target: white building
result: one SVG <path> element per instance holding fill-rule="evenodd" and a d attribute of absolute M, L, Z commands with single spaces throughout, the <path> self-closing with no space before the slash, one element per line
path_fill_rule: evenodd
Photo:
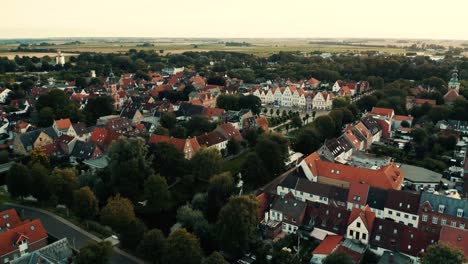
<path fill-rule="evenodd" d="M 370 235 L 375 217 L 375 213 L 371 211 L 371 209 L 367 206 L 361 209 L 353 208 L 348 222 L 348 227 L 346 233 L 346 238 L 357 240 L 364 244 L 369 244 Z"/>
<path fill-rule="evenodd" d="M 58 51 L 56 58 L 56 64 L 58 65 L 62 65 L 62 67 L 65 63 L 65 56 L 60 52 L 62 51 Z"/>

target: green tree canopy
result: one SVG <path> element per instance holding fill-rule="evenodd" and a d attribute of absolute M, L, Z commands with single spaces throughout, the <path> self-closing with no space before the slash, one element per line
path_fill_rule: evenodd
<path fill-rule="evenodd" d="M 132 203 L 129 199 L 121 197 L 119 194 L 114 197 L 110 197 L 107 202 L 106 206 L 102 208 L 100 218 L 101 216 L 101 221 L 105 224 L 109 226 L 117 231 L 121 231 L 132 222 L 136 220 L 135 212 L 134 211 L 134 207 Z"/>
<path fill-rule="evenodd" d="M 437 264 L 441 263 L 452 264 L 460 264 L 467 260 L 465 259 L 462 249 L 453 246 L 446 243 L 442 243 L 438 243 L 428 247 L 425 253 L 422 257 L 421 264 Z"/>
<path fill-rule="evenodd" d="M 166 263 L 192 264 L 200 264 L 202 259 L 202 252 L 199 241 L 196 236 L 190 233 L 185 229 L 177 229 L 168 236 L 167 242 L 167 246 Z"/>
<path fill-rule="evenodd" d="M 168 189 L 167 181 L 162 177 L 158 175 L 153 175 L 148 178 L 145 182 L 144 193 L 145 198 L 147 201 L 147 206 L 154 212 L 159 212 L 169 208 L 171 204 L 171 195 Z"/>
<path fill-rule="evenodd" d="M 216 221 L 219 211 L 226 202 L 228 198 L 232 195 L 235 189 L 234 181 L 232 176 L 230 172 L 227 172 L 213 176 L 209 181 L 209 184 L 207 192 L 207 200 L 208 208 L 206 208 L 207 216 L 210 221 Z"/>
<path fill-rule="evenodd" d="M 202 264 L 228 264 L 228 263 L 220 253 L 216 251 L 214 251 L 211 255 L 203 260 Z"/>
<path fill-rule="evenodd" d="M 97 214 L 99 209 L 98 204 L 98 200 L 91 189 L 87 186 L 86 186 L 74 191 L 73 198 L 73 208 L 76 214 L 82 219 L 87 218 L 93 218 Z"/>
<path fill-rule="evenodd" d="M 166 240 L 163 233 L 158 229 L 152 229 L 147 232 L 139 244 L 137 250 L 138 254 L 148 261 L 153 264 L 163 264 L 163 256 L 165 256 L 167 247 Z"/>
<path fill-rule="evenodd" d="M 190 161 L 190 165 L 192 169 L 192 173 L 194 177 L 202 179 L 208 179 L 212 176 L 220 172 L 222 159 L 220 154 L 218 150 L 213 148 L 203 148 L 196 152 L 196 153 Z"/>
<path fill-rule="evenodd" d="M 25 197 L 31 194 L 33 181 L 28 169 L 25 165 L 15 162 L 11 167 L 7 174 L 6 180 L 6 184 L 8 188 L 8 191 L 12 197 L 18 198 L 19 197 Z"/>
<path fill-rule="evenodd" d="M 91 263 L 96 264 L 105 264 L 109 263 L 110 258 L 112 251 L 112 246 L 110 242 L 104 241 L 106 242 L 93 242 L 87 245 L 80 250 L 80 252 L 75 260 L 75 263 L 80 264 L 87 264 Z"/>

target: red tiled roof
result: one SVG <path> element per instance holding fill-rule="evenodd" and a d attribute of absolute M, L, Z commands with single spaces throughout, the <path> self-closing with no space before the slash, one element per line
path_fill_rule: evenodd
<path fill-rule="evenodd" d="M 366 203 L 369 189 L 369 185 L 357 183 L 352 183 L 349 187 L 348 199 L 347 201 L 351 203 L 362 205 L 365 205 Z"/>
<path fill-rule="evenodd" d="M 336 250 L 343 238 L 343 236 L 335 235 L 329 235 L 325 237 L 325 239 L 313 250 L 312 255 L 318 254 L 323 255 L 328 255 L 332 253 Z"/>
<path fill-rule="evenodd" d="M 268 132 L 269 130 L 268 122 L 267 121 L 266 117 L 258 117 L 256 120 L 257 126 L 262 128 L 265 131 L 263 132 Z"/>
<path fill-rule="evenodd" d="M 355 263 L 361 263 L 361 261 L 364 255 L 358 252 L 346 247 L 346 246 L 341 245 L 336 249 L 335 253 L 343 253 L 349 256 L 354 262 Z"/>
<path fill-rule="evenodd" d="M 369 114 L 383 116 L 392 117 L 394 115 L 394 111 L 393 109 L 385 108 L 373 107 L 371 112 L 369 112 Z"/>
<path fill-rule="evenodd" d="M 314 78 L 312 78 L 308 80 L 308 83 L 311 84 L 315 84 L 320 83 L 320 81 Z"/>
<path fill-rule="evenodd" d="M 211 131 L 213 132 L 206 133 L 196 137 L 199 144 L 199 145 L 203 145 L 209 147 L 210 147 L 228 140 L 224 135 L 217 131 Z"/>
<path fill-rule="evenodd" d="M 225 113 L 225 110 L 220 108 L 213 108 L 207 107 L 203 109 L 203 114 L 205 115 L 210 119 L 214 116 L 219 116 Z"/>
<path fill-rule="evenodd" d="M 444 101 L 452 102 L 456 100 L 459 96 L 459 93 L 454 89 L 450 89 L 444 96 Z"/>
<path fill-rule="evenodd" d="M 350 166 L 321 160 L 318 154 L 315 152 L 304 159 L 307 165 L 314 175 L 324 177 L 331 178 L 352 183 L 363 183 L 375 187 L 386 189 L 392 189 L 399 190 L 404 178 L 404 174 L 396 165 L 392 163 L 375 170 Z"/>
<path fill-rule="evenodd" d="M 361 209 L 355 208 L 352 209 L 351 214 L 348 221 L 348 225 L 355 221 L 358 217 L 362 219 L 363 223 L 365 224 L 368 231 L 371 232 L 375 218 L 375 213 L 370 210 L 369 206 L 365 206 L 365 207 Z"/>
<path fill-rule="evenodd" d="M 441 228 L 439 241 L 444 242 L 450 245 L 451 246 L 459 248 L 463 250 L 464 252 L 465 257 L 468 258 L 468 230 L 451 227 L 447 226 L 444 226 Z"/>
<path fill-rule="evenodd" d="M 233 138 L 238 141 L 242 141 L 243 139 L 243 138 L 239 131 L 233 125 L 229 123 L 224 123 L 226 124 L 219 125 L 217 129 L 222 131 L 220 132 L 230 139 Z"/>
<path fill-rule="evenodd" d="M 44 146 L 40 147 L 42 151 L 43 151 L 46 156 L 51 156 L 55 154 L 56 153 L 60 152 L 60 149 L 56 141 L 52 143 L 48 144 Z"/>
<path fill-rule="evenodd" d="M 10 209 L 8 210 L 7 210 L 0 212 L 0 229 L 3 229 L 7 228 L 9 229 L 14 227 L 21 223 L 21 221 L 15 209 Z"/>
<path fill-rule="evenodd" d="M 399 121 L 404 121 L 404 120 L 408 121 L 412 121 L 413 119 L 414 118 L 410 116 L 398 115 L 394 115 L 394 118 L 392 119 Z"/>
<path fill-rule="evenodd" d="M 23 223 L 23 224 L 9 230 L 0 234 L 0 257 L 7 254 L 18 250 L 16 244 L 20 238 L 25 238 L 28 240 L 28 244 L 34 243 L 47 238 L 47 234 L 40 220 L 34 220 L 32 221 Z"/>
<path fill-rule="evenodd" d="M 433 106 L 436 105 L 436 100 L 428 99 L 424 99 L 418 98 L 414 100 L 414 103 L 418 105 L 421 105 L 427 102 L 428 103 Z"/>
<path fill-rule="evenodd" d="M 263 217 L 264 213 L 268 210 L 269 204 L 269 200 L 267 194 L 264 192 L 263 192 L 256 197 L 259 203 L 259 206 L 257 212 L 257 216 L 259 221 L 263 219 Z"/>
<path fill-rule="evenodd" d="M 173 145 L 178 150 L 183 153 L 184 151 L 185 143 L 185 139 L 182 139 L 165 136 L 162 135 L 152 134 L 149 139 L 148 142 L 150 144 L 156 144 L 160 142 L 166 142 Z"/>
<path fill-rule="evenodd" d="M 71 123 L 70 119 L 66 118 L 68 119 L 62 119 L 53 121 L 55 122 L 55 126 L 56 126 L 58 130 L 68 129 L 71 125 Z"/>

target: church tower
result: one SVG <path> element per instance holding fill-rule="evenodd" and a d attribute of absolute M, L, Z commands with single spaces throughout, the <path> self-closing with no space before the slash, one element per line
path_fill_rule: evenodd
<path fill-rule="evenodd" d="M 60 52 L 62 51 L 58 50 L 56 58 L 56 64 L 58 65 L 62 65 L 62 67 L 65 63 L 65 56 Z"/>
<path fill-rule="evenodd" d="M 455 68 L 452 72 L 452 76 L 448 84 L 449 91 L 451 89 L 455 89 L 459 93 L 460 83 L 458 79 L 458 70 L 456 66 Z"/>

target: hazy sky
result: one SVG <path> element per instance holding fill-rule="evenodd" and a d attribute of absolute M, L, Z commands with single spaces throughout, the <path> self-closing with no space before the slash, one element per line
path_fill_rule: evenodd
<path fill-rule="evenodd" d="M 428 0 L 230 0 L 108 0 L 0 0 L 1 13 L 0 38 L 74 37 L 268 37 L 298 37 L 303 38 L 326 37 L 367 37 L 455 39 L 468 39 L 467 0 L 446 0 L 442 1 Z"/>

